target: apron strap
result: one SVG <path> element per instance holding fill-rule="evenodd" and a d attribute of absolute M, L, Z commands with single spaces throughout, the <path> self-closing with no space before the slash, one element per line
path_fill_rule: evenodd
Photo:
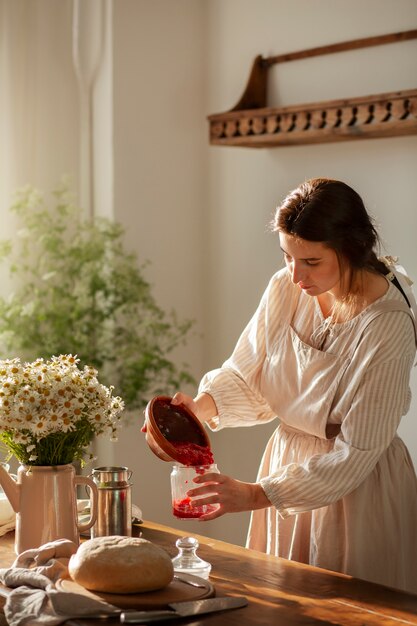
<path fill-rule="evenodd" d="M 417 336 L 417 302 L 412 287 L 413 283 L 403 266 L 398 263 L 398 257 L 385 256 L 378 259 L 378 260 L 384 263 L 389 273 L 384 276 L 393 283 L 397 287 L 404 297 L 412 313 L 416 334 Z"/>
<path fill-rule="evenodd" d="M 415 319 L 410 309 L 405 302 L 390 300 L 377 303 L 366 315 L 364 315 L 357 328 L 352 346 L 352 352 L 355 351 L 362 337 L 363 333 L 369 324 L 377 317 L 386 312 L 401 311 L 407 314 L 410 318 L 413 324 L 416 346 L 417 344 L 417 329 Z"/>

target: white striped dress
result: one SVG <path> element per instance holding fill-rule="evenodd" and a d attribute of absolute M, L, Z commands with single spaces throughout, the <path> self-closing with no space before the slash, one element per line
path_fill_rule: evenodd
<path fill-rule="evenodd" d="M 307 295 L 292 282 L 286 268 L 273 276 L 255 314 L 242 334 L 232 355 L 220 368 L 205 375 L 198 389 L 213 396 L 219 414 L 208 423 L 213 430 L 233 426 L 248 426 L 278 418 L 278 425 L 265 450 L 257 478 L 273 506 L 252 513 L 247 547 L 417 593 L 417 479 L 408 451 L 396 432 L 402 416 L 409 410 L 411 397 L 409 386 L 410 373 L 415 357 L 415 330 L 402 294 L 390 283 L 387 293 L 347 323 L 331 325 L 324 319 L 316 298 Z"/>

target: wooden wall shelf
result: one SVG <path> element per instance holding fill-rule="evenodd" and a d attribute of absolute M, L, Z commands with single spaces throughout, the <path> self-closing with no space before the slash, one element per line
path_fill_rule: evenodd
<path fill-rule="evenodd" d="M 380 137 L 388 137 L 417 134 L 417 89 L 366 96 L 275 108 L 267 107 L 267 70 L 273 64 L 365 47 L 397 42 L 417 38 L 417 29 L 414 30 L 357 40 L 266 58 L 259 56 L 255 58 L 247 86 L 237 105 L 227 112 L 208 116 L 210 131 L 210 143 L 216 145 L 255 147 L 266 147 L 329 142 Z"/>

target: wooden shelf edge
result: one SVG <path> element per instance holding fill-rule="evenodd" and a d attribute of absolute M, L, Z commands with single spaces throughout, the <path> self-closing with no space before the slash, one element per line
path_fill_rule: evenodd
<path fill-rule="evenodd" d="M 245 110 L 235 110 L 208 116 L 210 131 L 210 143 L 214 145 L 222 145 L 252 147 L 267 147 L 317 143 L 409 135 L 417 134 L 417 88 L 405 91 L 380 94 L 355 98 L 343 99 L 277 108 L 268 107 Z"/>

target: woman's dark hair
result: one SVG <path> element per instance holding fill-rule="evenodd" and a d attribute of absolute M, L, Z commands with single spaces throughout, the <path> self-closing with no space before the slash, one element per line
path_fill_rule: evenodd
<path fill-rule="evenodd" d="M 289 193 L 277 209 L 273 223 L 273 230 L 295 236 L 308 241 L 321 242 L 335 251 L 341 267 L 349 265 L 353 274 L 365 269 L 384 274 L 388 272 L 386 266 L 378 260 L 375 250 L 380 243 L 378 234 L 359 194 L 347 184 L 337 180 L 322 178 L 315 178 L 306 181 Z"/>

